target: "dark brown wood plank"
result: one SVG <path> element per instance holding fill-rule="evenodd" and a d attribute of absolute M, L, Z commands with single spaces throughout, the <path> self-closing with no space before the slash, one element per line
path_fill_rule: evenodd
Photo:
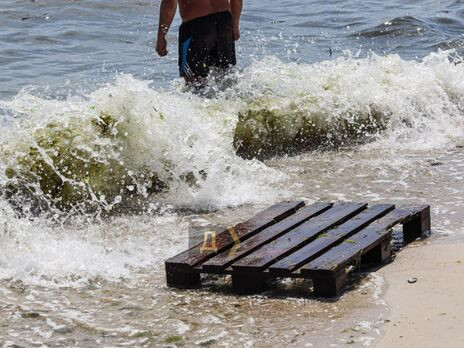
<path fill-rule="evenodd" d="M 306 204 L 302 201 L 286 201 L 274 205 L 264 211 L 257 214 L 249 220 L 238 224 L 234 227 L 236 233 L 241 242 L 266 228 L 284 219 L 294 213 Z M 205 261 L 219 253 L 224 251 L 233 246 L 235 242 L 229 231 L 224 231 L 216 236 L 216 242 L 217 252 L 211 251 L 202 251 L 201 248 L 204 245 L 201 243 L 169 259 L 165 262 L 166 272 L 185 271 L 191 271 L 193 266 L 197 264 Z"/>
<path fill-rule="evenodd" d="M 303 223 L 320 214 L 332 207 L 332 203 L 326 203 L 320 202 L 305 207 L 299 210 L 294 214 L 279 222 L 267 228 L 244 242 L 239 244 L 236 248 L 228 250 L 212 258 L 198 267 L 206 271 L 215 272 L 219 272 L 228 267 L 233 263 L 246 256 L 265 244 L 268 243 Z"/>
<path fill-rule="evenodd" d="M 384 216 L 396 207 L 391 204 L 380 204 L 372 206 L 336 228 L 332 229 L 321 235 L 317 239 L 274 264 L 269 269 L 270 273 L 278 275 L 288 275 L 294 270 L 315 259 L 340 242 L 363 229 L 376 220 Z"/>
<path fill-rule="evenodd" d="M 367 204 L 357 203 L 340 203 L 335 205 L 330 209 L 313 219 L 306 222 L 270 243 L 265 245 L 248 256 L 231 265 L 234 271 L 247 272 L 253 272 L 260 271 L 275 262 L 311 242 L 312 240 L 325 231 L 342 223 L 364 210 Z"/>
<path fill-rule="evenodd" d="M 319 277 L 334 274 L 340 270 L 351 264 L 360 262 L 361 256 L 391 236 L 391 228 L 397 224 L 406 222 L 421 217 L 423 211 L 429 209 L 427 205 L 417 207 L 407 207 L 396 209 L 385 216 L 354 235 L 318 258 L 312 261 L 300 269 L 301 275 L 308 278 L 315 277 Z"/>

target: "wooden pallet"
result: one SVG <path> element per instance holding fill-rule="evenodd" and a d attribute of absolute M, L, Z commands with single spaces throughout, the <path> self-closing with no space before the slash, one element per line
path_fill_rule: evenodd
<path fill-rule="evenodd" d="M 363 203 L 327 203 L 321 202 L 307 205 L 302 201 L 287 201 L 275 205 L 257 214 L 253 218 L 215 236 L 208 249 L 203 242 L 166 261 L 165 266 L 168 286 L 179 288 L 197 287 L 200 283 L 200 274 L 208 274 L 231 275 L 233 291 L 240 293 L 254 293 L 264 291 L 268 279 L 284 277 L 312 279 L 316 296 L 332 297 L 338 295 L 347 282 L 349 266 L 376 265 L 384 263 L 391 255 L 392 228 L 399 224 L 403 224 L 403 239 L 407 243 L 425 235 L 431 229 L 430 207 L 426 205 L 396 207 L 391 204 L 378 204 L 369 206 Z"/>

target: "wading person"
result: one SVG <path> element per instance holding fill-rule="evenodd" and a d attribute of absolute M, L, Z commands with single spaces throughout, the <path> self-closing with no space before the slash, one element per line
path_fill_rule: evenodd
<path fill-rule="evenodd" d="M 243 0 L 161 0 L 158 35 L 156 49 L 159 56 L 165 56 L 167 52 L 167 46 L 166 35 L 170 27 L 176 12 L 178 2 L 182 23 L 179 30 L 179 66 L 180 76 L 184 78 L 188 85 L 203 86 L 205 79 L 213 68 L 224 70 L 236 64 L 235 47 L 235 41 L 240 38 L 239 23 L 242 8 Z"/>

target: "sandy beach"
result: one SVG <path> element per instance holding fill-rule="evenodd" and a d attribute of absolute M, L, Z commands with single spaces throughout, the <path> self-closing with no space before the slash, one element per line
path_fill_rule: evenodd
<path fill-rule="evenodd" d="M 385 329 L 385 336 L 379 343 L 378 347 L 464 347 L 464 333 L 462 319 L 464 308 L 464 246 L 463 242 L 452 244 L 440 244 L 412 245 L 401 251 L 394 262 L 380 270 L 387 283 L 387 289 L 384 298 L 390 307 L 391 313 Z M 413 278 L 417 278 L 417 282 L 412 284 L 407 281 Z"/>

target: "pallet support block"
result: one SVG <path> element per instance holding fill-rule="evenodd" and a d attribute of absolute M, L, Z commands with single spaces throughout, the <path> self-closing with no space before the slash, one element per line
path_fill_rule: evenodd
<path fill-rule="evenodd" d="M 348 276 L 345 269 L 343 269 L 335 273 L 322 276 L 314 277 L 313 280 L 313 287 L 315 295 L 321 297 L 334 297 L 338 295 L 344 287 L 348 279 Z"/>
<path fill-rule="evenodd" d="M 408 221 L 403 224 L 403 238 L 405 243 L 409 243 L 417 239 L 425 236 L 431 229 L 431 221 L 430 206 L 427 206 L 412 218 Z"/>
<path fill-rule="evenodd" d="M 166 275 L 167 285 L 170 287 L 184 289 L 193 288 L 198 288 L 201 284 L 200 273 L 193 273 L 178 271 L 172 271 L 166 270 Z"/>
<path fill-rule="evenodd" d="M 251 294 L 263 292 L 267 289 L 266 283 L 267 277 L 262 274 L 249 273 L 243 272 L 245 273 L 232 273 L 232 285 L 234 293 L 245 294 Z"/>
<path fill-rule="evenodd" d="M 361 264 L 371 266 L 376 265 L 380 265 L 384 263 L 391 258 L 392 254 L 392 238 L 390 233 L 387 239 L 382 242 L 371 250 L 362 256 L 361 260 Z"/>

